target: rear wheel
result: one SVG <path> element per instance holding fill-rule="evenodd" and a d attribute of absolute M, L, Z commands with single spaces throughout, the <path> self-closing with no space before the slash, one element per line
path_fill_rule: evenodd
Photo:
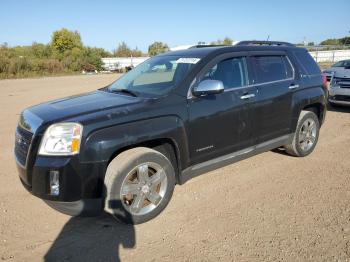
<path fill-rule="evenodd" d="M 143 223 L 157 216 L 166 206 L 170 200 L 174 189 L 175 181 L 175 174 L 174 169 L 170 161 L 162 154 L 152 149 L 140 147 L 125 151 L 112 160 L 107 169 L 105 180 L 105 210 L 114 216 L 119 221 L 130 224 L 136 224 Z"/>
<path fill-rule="evenodd" d="M 291 155 L 301 157 L 308 155 L 313 151 L 318 141 L 319 133 L 319 129 L 320 127 L 318 118 L 314 112 L 310 111 L 302 111 L 300 115 L 295 133 L 292 141 L 290 145 L 285 145 L 286 152 Z"/>

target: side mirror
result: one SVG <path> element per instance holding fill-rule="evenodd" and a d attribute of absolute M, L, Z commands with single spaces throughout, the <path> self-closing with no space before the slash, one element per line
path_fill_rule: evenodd
<path fill-rule="evenodd" d="M 194 87 L 193 92 L 192 90 L 193 95 L 198 97 L 212 94 L 218 94 L 223 92 L 224 90 L 224 86 L 222 81 L 216 80 L 204 80 L 197 85 L 199 86 Z"/>

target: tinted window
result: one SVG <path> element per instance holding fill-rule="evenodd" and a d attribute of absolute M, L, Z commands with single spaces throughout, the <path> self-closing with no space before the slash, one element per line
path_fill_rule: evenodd
<path fill-rule="evenodd" d="M 315 61 L 307 51 L 301 50 L 303 51 L 295 51 L 294 54 L 295 56 L 302 68 L 304 73 L 310 75 L 317 75 L 321 74 L 320 70 L 316 62 Z"/>
<path fill-rule="evenodd" d="M 251 58 L 253 67 L 256 75 L 256 79 L 255 83 L 261 83 L 274 81 L 281 80 L 293 77 L 293 70 L 289 62 L 285 56 L 255 56 Z"/>
<path fill-rule="evenodd" d="M 245 58 L 241 57 L 236 57 L 221 61 L 210 69 L 204 76 L 201 81 L 208 79 L 215 80 L 219 80 L 223 82 L 225 89 L 235 88 L 240 87 L 247 85 L 246 64 Z"/>

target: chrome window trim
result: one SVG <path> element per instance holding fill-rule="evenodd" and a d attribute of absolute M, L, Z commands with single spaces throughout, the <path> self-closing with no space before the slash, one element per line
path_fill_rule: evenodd
<path fill-rule="evenodd" d="M 239 90 L 243 89 L 248 88 L 265 85 L 279 83 L 279 82 L 290 81 L 294 80 L 296 75 L 295 73 L 295 69 L 289 58 L 287 54 L 283 54 L 285 55 L 280 55 L 285 57 L 290 65 L 292 69 L 293 75 L 292 77 L 279 80 L 277 80 L 266 82 L 254 84 L 244 86 L 235 88 L 224 89 L 224 92 L 222 93 L 230 92 L 235 90 Z M 192 99 L 196 98 L 192 93 L 192 88 L 195 83 L 196 83 L 197 79 L 197 77 L 195 77 L 191 83 L 187 93 L 187 99 Z M 246 64 L 245 62 L 246 72 L 249 81 L 249 74 L 247 66 L 247 62 Z M 247 59 L 249 56 L 244 57 L 246 58 L 245 61 L 247 61 Z M 271 55 L 265 55 L 266 56 L 273 56 Z M 263 55 L 261 55 L 261 56 L 265 56 Z"/>
<path fill-rule="evenodd" d="M 264 85 L 277 83 L 287 81 L 293 80 L 295 78 L 287 78 L 285 79 L 277 80 L 266 82 L 255 84 L 245 86 L 237 88 L 233 88 L 226 90 L 224 90 L 224 92 L 227 91 L 237 90 L 240 89 L 252 87 Z"/>
<path fill-rule="evenodd" d="M 272 84 L 282 82 L 294 80 L 294 78 L 288 78 L 286 79 L 278 80 L 267 82 L 255 84 L 249 85 L 244 86 L 235 88 L 225 89 L 223 93 L 230 92 L 237 90 L 259 86 L 270 84 Z M 187 99 L 191 99 L 196 98 L 192 93 L 191 90 L 192 85 L 189 89 Z"/>
<path fill-rule="evenodd" d="M 291 78 L 291 79 L 295 79 L 295 74 L 296 76 L 295 71 L 295 69 L 288 56 L 289 55 L 285 55 L 286 58 L 292 69 L 293 74 Z"/>

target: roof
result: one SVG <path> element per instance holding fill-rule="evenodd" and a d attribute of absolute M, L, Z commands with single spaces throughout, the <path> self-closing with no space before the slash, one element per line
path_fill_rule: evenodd
<path fill-rule="evenodd" d="M 162 56 L 167 56 L 171 55 L 176 56 L 191 57 L 195 57 L 202 58 L 209 55 L 210 54 L 218 52 L 219 53 L 233 52 L 254 51 L 273 51 L 293 49 L 298 49 L 300 48 L 294 46 L 288 45 L 237 45 L 233 46 L 211 46 L 207 47 L 203 46 L 195 48 L 184 49 L 184 50 L 173 51 L 162 54 Z"/>
<path fill-rule="evenodd" d="M 175 51 L 171 51 L 166 53 L 161 54 L 161 56 L 173 55 L 174 56 L 192 57 L 196 57 L 201 58 L 206 56 L 214 51 L 219 49 L 223 47 L 219 46 L 216 46 L 218 47 L 210 47 L 194 48 L 184 49 Z"/>

